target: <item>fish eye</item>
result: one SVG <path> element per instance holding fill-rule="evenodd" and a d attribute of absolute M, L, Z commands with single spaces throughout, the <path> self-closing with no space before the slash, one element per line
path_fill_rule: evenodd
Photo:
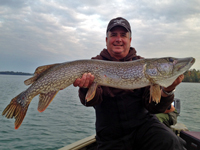
<path fill-rule="evenodd" d="M 168 60 L 170 61 L 168 62 L 174 62 L 174 59 L 170 57 Z"/>

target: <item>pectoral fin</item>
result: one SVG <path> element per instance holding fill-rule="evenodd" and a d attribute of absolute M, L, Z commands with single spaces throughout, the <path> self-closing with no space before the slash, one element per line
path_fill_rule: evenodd
<path fill-rule="evenodd" d="M 54 98 L 58 92 L 59 91 L 51 91 L 51 92 L 44 94 L 45 93 L 41 93 L 39 97 L 38 110 L 39 112 L 43 112 L 48 106 Z"/>
<path fill-rule="evenodd" d="M 157 103 L 159 103 L 161 98 L 161 90 L 159 85 L 155 84 L 153 85 L 151 85 L 150 90 L 150 95 L 149 104 L 151 101 L 152 100 Z"/>
<path fill-rule="evenodd" d="M 88 102 L 94 98 L 96 91 L 96 89 L 98 85 L 96 82 L 93 82 L 89 89 L 88 90 L 86 95 L 85 100 Z"/>

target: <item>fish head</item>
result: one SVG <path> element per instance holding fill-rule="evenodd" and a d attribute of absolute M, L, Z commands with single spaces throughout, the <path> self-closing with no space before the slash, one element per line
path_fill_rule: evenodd
<path fill-rule="evenodd" d="M 188 70 L 195 62 L 195 58 L 191 57 L 186 57 L 188 58 L 171 58 L 173 59 L 173 63 L 174 67 L 173 68 L 173 72 L 172 74 L 173 76 L 178 75 L 178 76 L 182 74 Z"/>
<path fill-rule="evenodd" d="M 150 62 L 147 63 L 146 66 L 145 74 L 148 78 L 152 84 L 158 84 L 162 86 L 166 87 L 172 84 L 178 76 L 182 74 L 186 71 L 195 63 L 195 59 L 193 57 L 181 58 L 166 57 L 164 58 L 154 59 Z"/>

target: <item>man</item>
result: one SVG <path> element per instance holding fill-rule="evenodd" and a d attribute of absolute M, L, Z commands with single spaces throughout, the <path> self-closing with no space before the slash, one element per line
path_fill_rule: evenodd
<path fill-rule="evenodd" d="M 102 86 L 98 86 L 94 97 L 90 102 L 85 102 L 85 96 L 88 89 L 94 80 L 95 77 L 90 73 L 84 73 L 81 79 L 77 79 L 74 83 L 74 86 L 79 86 L 79 96 L 82 103 L 87 106 L 93 106 L 96 113 L 96 138 L 98 145 L 98 149 L 109 149 L 107 150 L 115 149 L 126 150 L 130 149 L 143 150 L 182 150 L 183 148 L 179 138 L 169 129 L 162 124 L 152 113 L 164 112 L 172 102 L 174 97 L 173 92 L 174 88 L 184 79 L 183 75 L 179 76 L 173 84 L 161 91 L 161 102 L 157 105 L 153 102 L 149 103 L 149 87 L 132 90 L 125 90 Z M 107 28 L 107 34 L 106 41 L 107 49 L 104 49 L 100 54 L 92 59 L 97 59 L 109 61 L 133 61 L 142 57 L 136 55 L 135 49 L 131 47 L 131 28 L 129 23 L 125 18 L 118 17 L 110 21 Z"/>
<path fill-rule="evenodd" d="M 170 125 L 175 125 L 177 122 L 177 118 L 179 115 L 179 114 L 173 105 L 171 104 L 164 113 L 160 113 L 156 114 L 156 116 L 159 120 L 159 121 L 163 123 L 168 127 L 172 126 Z"/>

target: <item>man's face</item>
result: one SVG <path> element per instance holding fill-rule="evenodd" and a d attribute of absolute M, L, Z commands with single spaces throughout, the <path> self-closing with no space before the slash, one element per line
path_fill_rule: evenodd
<path fill-rule="evenodd" d="M 111 56 L 119 60 L 120 59 L 124 58 L 129 52 L 130 47 L 131 43 L 131 37 L 129 33 L 125 28 L 118 26 L 115 27 L 108 32 L 108 36 L 106 37 L 106 41 L 107 49 Z"/>

